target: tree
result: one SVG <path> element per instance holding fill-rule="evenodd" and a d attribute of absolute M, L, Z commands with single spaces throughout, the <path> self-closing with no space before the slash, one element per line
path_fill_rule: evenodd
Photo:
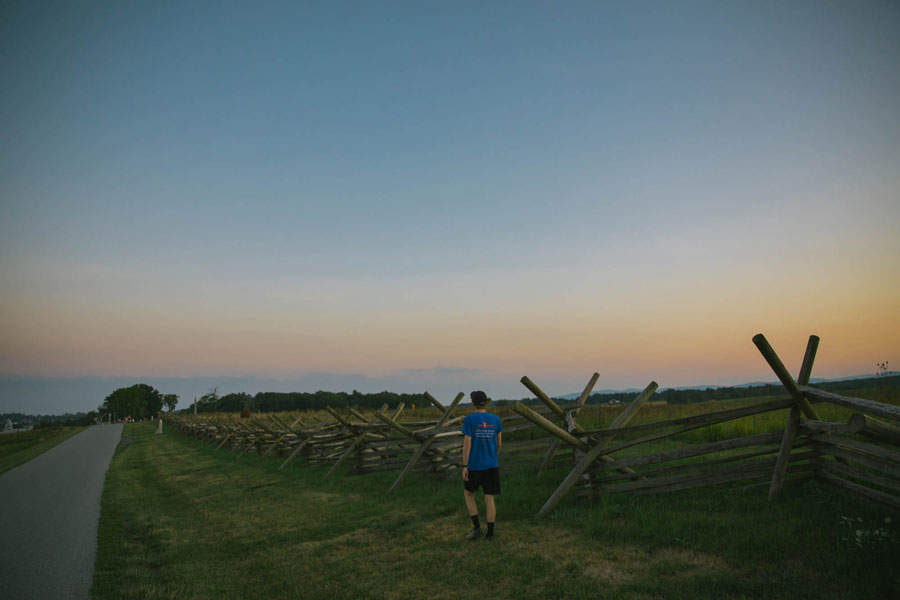
<path fill-rule="evenodd" d="M 889 361 L 876 362 L 877 371 L 876 372 L 876 379 L 882 402 L 893 404 L 897 393 L 897 389 L 895 379 L 891 377 L 892 373 L 889 368 Z"/>
<path fill-rule="evenodd" d="M 230 393 L 220 397 L 217 403 L 217 411 L 222 412 L 240 412 L 245 407 L 251 410 L 255 409 L 253 402 L 253 397 L 243 391 L 239 393 Z"/>
<path fill-rule="evenodd" d="M 117 389 L 108 396 L 98 410 L 102 413 L 111 413 L 118 419 L 130 418 L 135 419 L 153 418 L 161 411 L 163 404 L 163 396 L 158 390 L 146 384 L 137 384 L 129 387 Z"/>
<path fill-rule="evenodd" d="M 200 397 L 198 404 L 198 412 L 213 412 L 217 411 L 219 398 L 218 391 L 218 386 L 210 389 L 208 393 Z"/>
<path fill-rule="evenodd" d="M 175 394 L 165 394 L 162 400 L 163 404 L 168 412 L 172 412 L 176 409 L 178 401 L 178 396 Z"/>

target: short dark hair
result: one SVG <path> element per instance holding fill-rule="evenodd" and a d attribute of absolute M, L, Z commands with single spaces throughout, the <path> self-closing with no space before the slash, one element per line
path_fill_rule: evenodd
<path fill-rule="evenodd" d="M 483 407 L 488 405 L 489 400 L 485 392 L 479 390 L 471 392 L 470 397 L 474 406 L 479 407 Z"/>

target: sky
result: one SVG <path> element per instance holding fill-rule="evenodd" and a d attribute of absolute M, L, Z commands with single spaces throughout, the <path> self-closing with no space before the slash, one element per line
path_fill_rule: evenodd
<path fill-rule="evenodd" d="M 428 391 L 444 397 L 482 387 L 495 399 L 529 396 L 519 379 L 526 374 L 551 394 L 578 392 L 596 371 L 599 389 L 739 383 L 775 379 L 750 339 L 763 332 L 795 374 L 810 333 L 822 337 L 814 377 L 874 374 L 876 361 L 900 361 L 900 6 L 895 2 L 133 2 L 27 1 L 0 4 L 0 411 L 45 412 L 94 409 L 119 382 L 161 381 L 188 402 L 220 382 L 220 391 Z"/>

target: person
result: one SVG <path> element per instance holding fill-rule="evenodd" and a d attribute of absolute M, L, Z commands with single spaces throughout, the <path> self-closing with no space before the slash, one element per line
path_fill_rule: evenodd
<path fill-rule="evenodd" d="M 500 481 L 498 455 L 502 442 L 502 426 L 500 417 L 486 411 L 489 400 L 484 391 L 473 391 L 470 395 L 475 411 L 465 417 L 462 428 L 464 436 L 462 455 L 465 503 L 474 528 L 465 536 L 470 540 L 485 539 L 493 542 L 496 516 L 495 496 L 500 494 Z M 487 532 L 486 536 L 481 530 L 475 494 L 479 487 L 483 488 L 486 512 Z"/>

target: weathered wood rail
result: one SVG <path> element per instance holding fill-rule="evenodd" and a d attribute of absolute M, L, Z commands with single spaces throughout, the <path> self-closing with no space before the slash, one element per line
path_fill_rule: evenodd
<path fill-rule="evenodd" d="M 653 381 L 604 429 L 585 429 L 577 420 L 599 377 L 595 372 L 576 401 L 559 404 L 526 376 L 520 381 L 544 405 L 536 408 L 516 401 L 512 415 L 502 417 L 504 441 L 500 456 L 503 472 L 523 468 L 542 475 L 553 462 L 569 465 L 571 470 L 537 514 L 546 516 L 573 488 L 580 497 L 622 493 L 663 493 L 733 482 L 749 485 L 768 484 L 770 499 L 775 498 L 787 483 L 814 478 L 860 496 L 900 508 L 900 406 L 830 393 L 808 385 L 820 339 L 811 335 L 797 380 L 793 379 L 761 333 L 752 340 L 787 392 L 787 397 L 748 406 L 649 423 L 629 425 L 658 387 Z M 426 392 L 426 397 L 441 412 L 437 420 L 401 421 L 402 403 L 390 414 L 386 405 L 368 417 L 351 408 L 340 412 L 329 407 L 324 418 L 299 417 L 282 419 L 276 415 L 248 419 L 178 415 L 166 415 L 168 422 L 185 433 L 236 455 L 236 459 L 251 451 L 262 455 L 275 454 L 283 458 L 282 469 L 300 457 L 307 464 L 331 465 L 326 477 L 347 464 L 356 475 L 388 470 L 400 472 L 389 490 L 394 492 L 414 471 L 457 476 L 461 466 L 462 414 L 456 414 L 464 394 L 460 393 L 447 407 Z M 790 411 L 783 430 L 717 439 L 715 433 L 698 443 L 697 431 L 775 411 Z M 815 406 L 828 403 L 855 411 L 845 424 L 822 421 Z M 644 444 L 654 444 L 657 450 L 642 455 L 638 449 Z M 659 441 L 673 439 L 673 447 L 659 452 Z"/>
<path fill-rule="evenodd" d="M 400 405 L 389 415 L 386 405 L 367 418 L 351 407 L 346 415 L 328 407 L 325 419 L 295 418 L 284 421 L 275 415 L 247 420 L 217 416 L 189 415 L 168 415 L 167 420 L 176 428 L 219 448 L 228 449 L 239 458 L 249 452 L 255 452 L 263 456 L 274 454 L 283 458 L 282 469 L 300 457 L 305 464 L 331 464 L 327 477 L 346 464 L 352 464 L 352 472 L 360 474 L 386 470 L 401 470 L 390 491 L 398 488 L 412 471 L 425 471 L 437 474 L 457 474 L 461 466 L 461 422 L 464 415 L 453 416 L 464 395 L 460 393 L 448 407 L 426 393 L 431 402 L 444 413 L 437 421 L 399 421 L 404 405 Z M 536 430 L 532 423 L 518 415 L 510 415 L 502 419 L 506 441 L 503 447 L 504 470 L 537 469 L 539 465 L 546 467 L 553 455 L 547 451 L 552 441 L 546 437 L 515 440 L 515 434 L 531 429 Z M 564 426 L 559 417 L 548 407 L 535 412 Z M 572 454 L 564 449 L 556 454 L 556 461 L 571 460 Z"/>
<path fill-rule="evenodd" d="M 544 516 L 577 483 L 581 494 L 594 496 L 615 493 L 661 493 L 739 481 L 769 483 L 769 498 L 776 497 L 789 477 L 795 481 L 816 478 L 857 494 L 900 508 L 900 426 L 875 419 L 872 415 L 900 420 L 900 407 L 869 400 L 847 397 L 822 391 L 808 385 L 819 341 L 815 335 L 810 337 L 798 380 L 794 381 L 762 334 L 753 340 L 789 394 L 787 398 L 740 408 L 629 427 L 611 427 L 603 430 L 566 432 L 542 425 L 562 441 L 587 452 L 537 515 Z M 791 409 L 785 431 L 749 435 L 694 445 L 684 445 L 674 450 L 611 459 L 610 455 L 640 446 L 696 430 L 769 412 Z M 845 424 L 822 422 L 813 404 L 826 402 L 860 411 Z M 516 410 L 526 414 L 528 407 L 517 406 Z M 613 437 L 623 440 L 613 444 Z"/>

